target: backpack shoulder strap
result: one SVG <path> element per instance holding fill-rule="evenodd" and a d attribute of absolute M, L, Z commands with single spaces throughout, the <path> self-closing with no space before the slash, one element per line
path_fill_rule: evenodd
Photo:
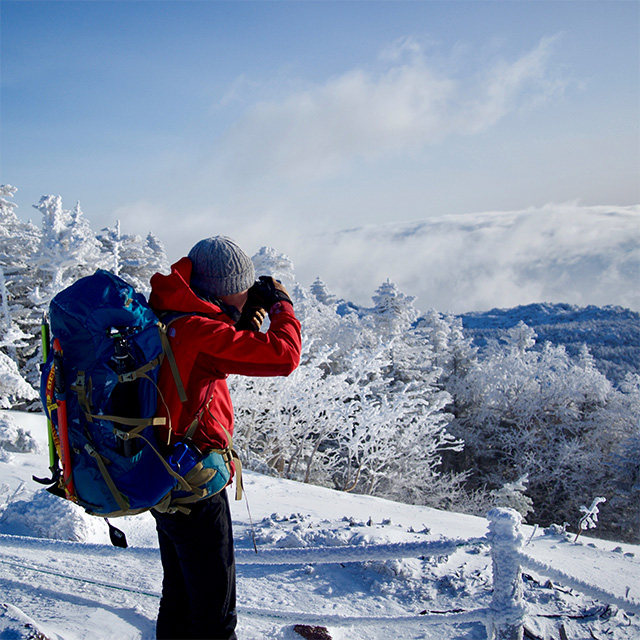
<path fill-rule="evenodd" d="M 180 401 L 184 404 L 187 400 L 187 395 L 182 381 L 179 372 L 175 358 L 168 337 L 168 330 L 171 324 L 176 320 L 183 317 L 197 315 L 194 313 L 188 313 L 167 311 L 159 315 L 160 319 L 158 323 L 159 332 L 164 354 L 165 354 L 169 362 L 170 367 L 179 396 Z"/>
<path fill-rule="evenodd" d="M 180 401 L 184 404 L 187 400 L 187 397 L 185 389 L 181 379 L 175 358 L 167 335 L 168 325 L 158 321 L 158 326 L 160 338 L 165 356 L 167 357 L 170 367 L 178 392 Z"/>

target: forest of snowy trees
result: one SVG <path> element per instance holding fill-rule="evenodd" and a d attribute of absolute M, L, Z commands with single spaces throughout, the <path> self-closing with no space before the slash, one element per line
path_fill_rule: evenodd
<path fill-rule="evenodd" d="M 303 353 L 300 367 L 289 378 L 229 378 L 237 416 L 234 444 L 247 467 L 278 476 L 401 501 L 484 515 L 492 504 L 515 507 L 532 523 L 578 526 L 582 506 L 601 496 L 607 499 L 600 507 L 599 535 L 635 542 L 640 542 L 640 375 L 630 373 L 615 387 L 597 367 L 586 346 L 577 357 L 552 344 L 536 345 L 536 333 L 522 322 L 479 352 L 463 329 L 461 319 L 432 310 L 424 314 L 391 282 L 382 283 L 372 296 L 373 307 L 362 309 L 336 298 L 319 278 L 307 289 L 296 282 L 292 261 L 268 247 L 253 256 L 257 274 L 271 273 L 287 284 L 303 327 Z M 93 233 L 78 204 L 72 211 L 63 209 L 60 197 L 46 196 L 35 206 L 41 216 L 41 226 L 20 221 L 15 213 L 13 186 L 0 186 L 0 408 L 37 409 L 38 366 L 41 358 L 39 333 L 42 314 L 55 293 L 98 268 L 110 269 L 147 294 L 151 274 L 169 269 L 163 245 L 151 232 L 146 238 L 122 233 L 120 225 Z"/>

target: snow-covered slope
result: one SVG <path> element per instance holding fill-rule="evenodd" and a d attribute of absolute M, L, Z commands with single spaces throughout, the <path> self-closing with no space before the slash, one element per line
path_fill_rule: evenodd
<path fill-rule="evenodd" d="M 339 492 L 247 472 L 245 480 L 248 502 L 233 503 L 238 562 L 239 636 L 242 640 L 294 640 L 294 624 L 326 624 L 335 640 L 379 640 L 390 638 L 479 639 L 486 637 L 483 621 L 454 622 L 441 613 L 460 609 L 471 611 L 490 605 L 492 581 L 489 548 L 485 545 L 461 548 L 450 555 L 385 560 L 385 550 L 393 543 L 482 537 L 488 528 L 484 519 Z M 119 520 L 116 524 L 126 532 L 131 547 L 119 550 L 109 545 L 106 524 L 42 490 L 31 479 L 31 474 L 45 475 L 47 466 L 45 423 L 42 415 L 10 413 L 18 425 L 35 436 L 40 448 L 39 452 L 0 451 L 0 605 L 0 638 L 28 638 L 35 627 L 50 639 L 109 638 L 152 638 L 162 576 L 152 519 L 148 514 Z M 551 581 L 541 574 L 525 569 L 524 588 L 528 608 L 527 629 L 536 637 L 559 637 L 561 626 L 567 638 L 601 638 L 630 639 L 640 637 L 640 622 L 635 615 Z M 583 537 L 577 545 L 562 534 L 523 527 L 528 542 L 524 551 L 540 563 L 573 575 L 620 598 L 635 600 L 640 611 L 640 548 Z M 325 564 L 326 548 L 338 549 L 350 545 L 377 550 L 376 558 L 365 562 Z M 309 557 L 303 564 L 260 564 L 270 549 L 308 549 Z M 249 511 L 253 519 L 258 555 L 253 550 Z"/>

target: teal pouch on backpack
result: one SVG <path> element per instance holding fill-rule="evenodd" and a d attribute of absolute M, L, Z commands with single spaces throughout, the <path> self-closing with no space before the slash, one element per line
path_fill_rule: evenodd
<path fill-rule="evenodd" d="M 221 492 L 227 485 L 231 477 L 231 471 L 223 455 L 217 452 L 209 452 L 202 461 L 203 469 L 215 470 L 215 474 L 209 481 L 205 483 L 205 487 L 209 496 Z"/>
<path fill-rule="evenodd" d="M 202 454 L 194 447 L 187 445 L 188 452 L 182 453 L 180 463 L 177 468 L 190 487 L 189 491 L 182 490 L 178 487 L 172 492 L 170 508 L 175 509 L 203 499 L 221 492 L 229 484 L 232 474 L 231 459 L 234 454 L 231 449 L 217 450 Z M 185 443 L 181 442 L 177 446 L 181 451 Z M 240 486 L 240 480 L 238 480 L 238 490 Z M 236 466 L 240 461 L 236 459 Z M 170 457 L 170 464 L 173 464 Z"/>

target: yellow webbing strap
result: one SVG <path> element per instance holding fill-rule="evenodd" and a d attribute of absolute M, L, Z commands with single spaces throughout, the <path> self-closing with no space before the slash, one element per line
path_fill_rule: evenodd
<path fill-rule="evenodd" d="M 90 411 L 90 407 L 85 384 L 85 371 L 78 371 L 76 381 L 70 388 L 77 393 L 79 405 L 83 410 L 87 418 L 88 422 L 92 423 L 93 421 Z"/>
<path fill-rule="evenodd" d="M 94 418 L 106 420 L 128 426 L 143 428 L 150 425 L 158 426 L 166 424 L 166 418 L 162 417 L 140 418 L 130 418 L 121 416 L 89 414 Z M 127 433 L 131 433 L 136 430 L 132 430 Z"/>
<path fill-rule="evenodd" d="M 225 433 L 228 439 L 228 444 L 224 449 L 212 450 L 220 454 L 221 454 L 229 470 L 230 474 L 232 470 L 231 465 L 232 460 L 235 461 L 236 481 L 236 487 L 235 500 L 241 500 L 243 488 L 242 479 L 242 463 L 236 451 L 232 447 L 232 436 L 224 426 L 217 420 L 216 420 Z M 208 414 L 212 415 L 210 410 Z"/>
<path fill-rule="evenodd" d="M 161 417 L 141 418 L 132 418 L 120 416 L 101 414 L 92 414 L 86 390 L 85 375 L 83 371 L 79 371 L 75 383 L 70 388 L 76 392 L 78 398 L 78 402 L 83 411 L 88 422 L 92 423 L 94 419 L 106 420 L 128 426 L 137 427 L 134 431 L 142 429 L 150 425 L 157 426 L 161 426 L 166 424 L 166 418 Z M 140 375 L 144 377 L 154 382 L 145 375 Z"/>
<path fill-rule="evenodd" d="M 200 500 L 204 496 L 198 492 L 205 492 L 198 487 L 204 485 L 214 478 L 218 471 L 215 469 L 205 468 L 201 461 L 185 475 L 185 479 L 192 486 L 192 495 L 171 499 L 171 507 L 176 507 L 180 505 L 184 505 L 191 504 Z"/>
<path fill-rule="evenodd" d="M 123 382 L 128 382 L 133 381 L 141 377 L 149 377 L 145 374 L 157 366 L 162 362 L 164 353 L 161 353 L 155 358 L 149 362 L 137 369 L 137 370 L 118 375 L 118 381 L 122 383 Z"/>
<path fill-rule="evenodd" d="M 242 464 L 240 459 L 237 453 L 234 449 L 231 449 L 231 453 L 235 461 L 236 475 L 236 491 L 235 498 L 237 501 L 241 500 L 243 492 L 242 469 Z"/>
<path fill-rule="evenodd" d="M 198 487 L 209 482 L 218 472 L 216 469 L 204 467 L 202 461 L 196 465 L 184 476 L 186 481 L 191 485 Z"/>
<path fill-rule="evenodd" d="M 95 449 L 88 444 L 84 445 L 87 451 L 95 460 L 106 484 L 115 500 L 122 511 L 128 511 L 130 507 L 128 500 L 123 494 L 119 492 L 114 482 L 109 473 L 102 457 Z"/>
<path fill-rule="evenodd" d="M 184 439 L 191 440 L 199 424 L 200 419 L 205 410 L 208 408 L 208 404 L 211 402 L 212 398 L 211 397 L 205 406 L 195 417 L 191 423 L 184 436 Z"/>
<path fill-rule="evenodd" d="M 237 453 L 232 446 L 232 436 L 224 426 L 216 419 L 218 423 L 224 431 L 228 439 L 228 446 L 221 452 L 231 473 L 231 461 L 235 460 L 236 478 L 236 492 L 235 499 L 239 501 L 242 497 L 243 486 L 242 481 L 242 463 Z M 213 416 L 209 410 L 209 414 L 213 417 Z"/>

